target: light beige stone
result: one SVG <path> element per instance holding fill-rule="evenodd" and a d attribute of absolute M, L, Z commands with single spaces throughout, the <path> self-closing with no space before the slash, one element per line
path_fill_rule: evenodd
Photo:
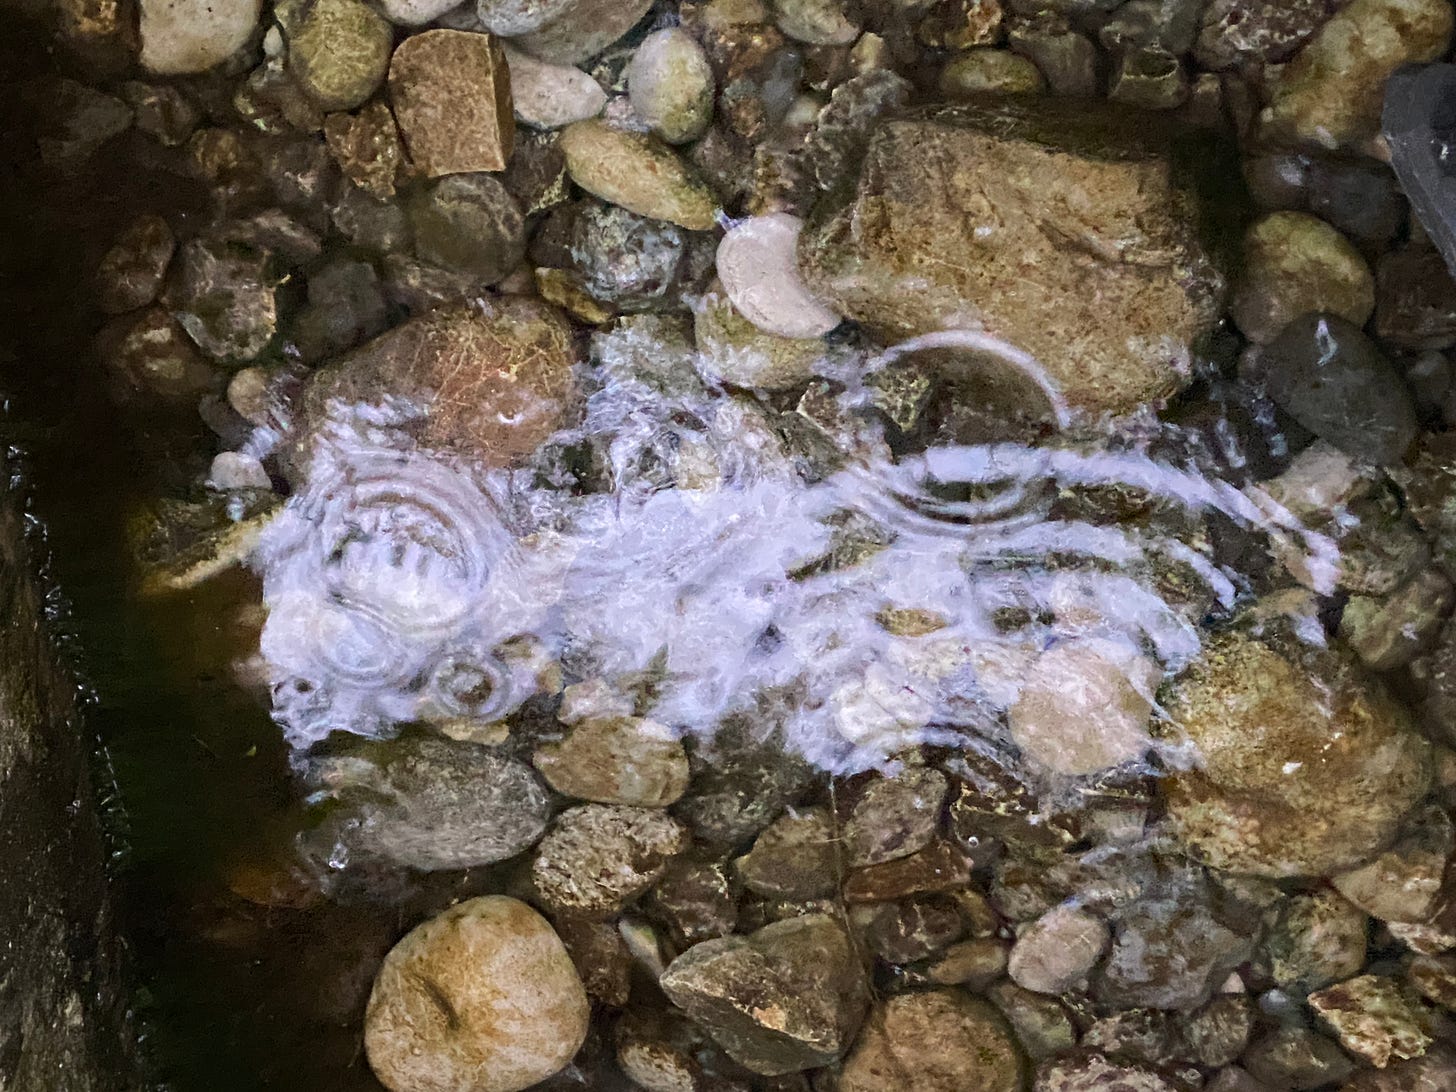
<path fill-rule="evenodd" d="M 647 135 L 615 129 L 596 119 L 574 123 L 562 131 L 559 142 L 571 178 L 578 186 L 595 196 L 643 216 L 665 220 L 692 230 L 710 230 L 714 225 L 715 200 L 706 186 L 670 148 Z"/>
<path fill-rule="evenodd" d="M 551 787 L 566 795 L 599 803 L 664 807 L 680 799 L 689 781 L 688 761 L 683 746 L 664 725 L 631 716 L 588 720 L 575 726 L 562 741 L 538 747 L 532 761 Z"/>
<path fill-rule="evenodd" d="M 782 338 L 800 339 L 817 338 L 838 326 L 842 318 L 819 301 L 804 284 L 797 267 L 796 247 L 803 224 L 800 218 L 782 212 L 750 217 L 736 224 L 719 243 L 716 259 L 717 274 L 736 310 L 762 332 Z"/>
<path fill-rule="evenodd" d="M 150 72 L 157 75 L 183 75 L 203 72 L 221 63 L 243 47 L 257 26 L 261 10 L 261 0 L 140 0 L 140 63 Z"/>
<path fill-rule="evenodd" d="M 566 949 L 548 922 L 525 903 L 503 896 L 487 896 L 463 902 L 413 929 L 389 952 L 376 978 L 365 1018 L 364 1045 L 372 1071 L 393 1092 L 521 1092 L 566 1066 L 585 1039 L 590 1013 L 588 998 Z"/>

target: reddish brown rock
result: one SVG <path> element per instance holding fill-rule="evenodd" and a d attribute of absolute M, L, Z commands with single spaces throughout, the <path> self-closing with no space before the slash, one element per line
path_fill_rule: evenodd
<path fill-rule="evenodd" d="M 394 196 L 396 177 L 404 163 L 404 154 L 393 116 L 386 104 L 375 102 L 367 105 L 355 115 L 340 113 L 331 114 L 325 119 L 324 134 L 330 152 L 346 177 L 378 198 L 385 199 Z"/>
<path fill-rule="evenodd" d="M 506 297 L 437 309 L 393 329 L 312 375 L 300 398 L 300 432 L 290 461 L 301 468 L 316 426 L 324 420 L 331 399 L 346 404 L 377 404 L 386 396 L 414 400 L 430 411 L 418 436 L 421 444 L 480 458 L 502 466 L 531 451 L 564 422 L 574 391 L 571 370 L 576 357 L 569 324 L 555 309 L 539 301 L 518 297 Z"/>
<path fill-rule="evenodd" d="M 388 78 L 390 94 L 399 128 L 413 162 L 428 177 L 467 172 L 503 170 L 512 153 L 515 127 L 507 61 L 495 36 L 441 29 L 409 36 L 394 52 Z"/>

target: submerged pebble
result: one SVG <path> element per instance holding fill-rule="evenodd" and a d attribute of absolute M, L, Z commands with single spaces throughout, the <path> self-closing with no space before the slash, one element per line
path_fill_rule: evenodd
<path fill-rule="evenodd" d="M 523 902 L 500 895 L 467 900 L 416 927 L 390 951 L 375 981 L 365 1020 L 364 1045 L 371 1068 L 391 1092 L 436 1092 L 444 1088 L 467 1092 L 520 1092 L 564 1068 L 586 1037 L 590 1012 L 586 993 L 561 941 L 548 922 Z"/>

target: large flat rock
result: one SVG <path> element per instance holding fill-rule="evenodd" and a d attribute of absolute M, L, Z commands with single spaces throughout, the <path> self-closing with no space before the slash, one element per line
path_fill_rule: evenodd
<path fill-rule="evenodd" d="M 1188 378 L 1191 348 L 1216 320 L 1223 281 L 1200 244 L 1197 205 L 1181 181 L 1170 141 L 1159 119 L 1099 102 L 990 95 L 973 103 L 917 111 L 884 120 L 871 134 L 858 172 L 821 202 L 800 238 L 800 268 L 812 291 L 889 342 L 945 329 L 981 330 L 1034 355 L 1071 410 L 1120 412 L 1175 392 Z"/>

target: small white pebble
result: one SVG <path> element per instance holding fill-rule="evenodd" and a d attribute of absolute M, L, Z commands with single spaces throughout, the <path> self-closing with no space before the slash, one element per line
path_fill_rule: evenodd
<path fill-rule="evenodd" d="M 214 458 L 209 472 L 208 485 L 215 489 L 226 490 L 251 488 L 272 489 L 272 483 L 260 461 L 253 456 L 238 452 L 222 452 Z"/>
<path fill-rule="evenodd" d="M 842 319 L 812 295 L 798 273 L 796 248 L 803 221 L 787 213 L 776 213 L 746 218 L 725 235 L 717 250 L 717 273 L 733 306 L 759 330 L 782 337 L 803 339 L 817 337 L 835 328 Z"/>

